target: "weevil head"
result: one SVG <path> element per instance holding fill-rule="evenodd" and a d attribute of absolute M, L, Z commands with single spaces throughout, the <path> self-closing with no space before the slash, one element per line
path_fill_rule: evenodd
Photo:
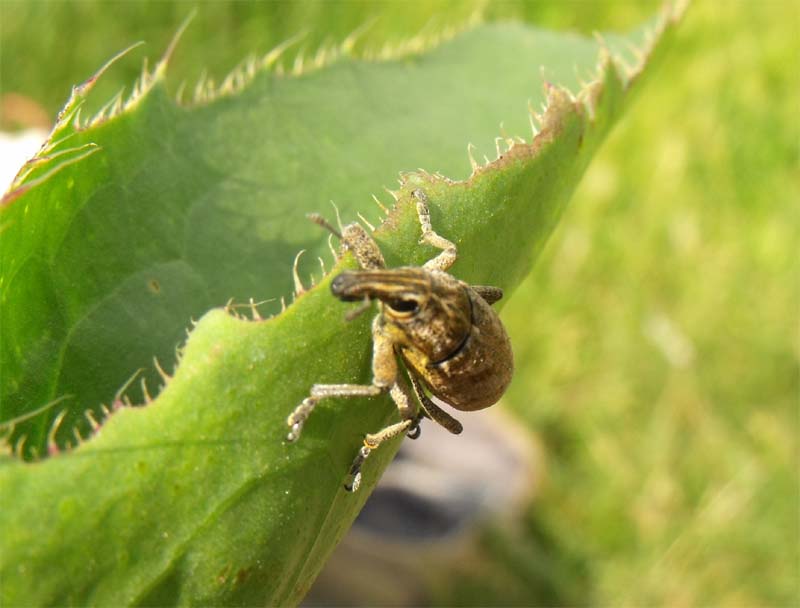
<path fill-rule="evenodd" d="M 404 348 L 415 350 L 431 363 L 444 360 L 462 344 L 470 331 L 472 322 L 471 304 L 464 285 L 446 273 L 426 270 L 418 267 L 389 269 L 345 271 L 333 279 L 331 289 L 334 295 L 344 301 L 380 300 L 385 329 L 390 332 L 395 342 Z"/>

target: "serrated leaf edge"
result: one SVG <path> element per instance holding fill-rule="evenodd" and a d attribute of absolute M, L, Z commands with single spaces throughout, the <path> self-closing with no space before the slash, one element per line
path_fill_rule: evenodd
<path fill-rule="evenodd" d="M 632 65 L 611 53 L 601 36 L 597 67 L 590 81 L 581 81 L 581 89 L 576 93 L 561 85 L 545 83 L 545 100 L 539 113 L 528 106 L 531 129 L 530 142 L 519 136 L 508 136 L 500 125 L 500 134 L 496 139 L 496 158 L 480 163 L 474 157 L 472 144 L 467 145 L 467 157 L 473 170 L 465 180 L 453 180 L 439 173 L 429 173 L 423 169 L 399 173 L 399 190 L 386 189 L 394 201 L 388 208 L 373 194 L 374 199 L 383 213 L 380 224 L 371 230 L 377 231 L 386 226 L 386 220 L 393 215 L 413 184 L 422 181 L 437 181 L 451 185 L 467 183 L 487 172 L 500 169 L 510 157 L 525 156 L 534 157 L 542 147 L 556 136 L 565 117 L 573 111 L 586 116 L 592 123 L 604 86 L 604 80 L 611 75 L 619 76 L 624 89 L 628 89 L 642 72 L 665 30 L 680 21 L 688 2 L 666 6 L 655 26 L 647 30 L 644 46 L 635 53 L 636 64 Z M 93 417 L 91 409 L 83 413 L 93 428 L 86 438 L 74 432 L 76 443 L 59 448 L 54 440 L 48 443 L 48 455 L 68 452 L 91 439 L 114 412 L 124 407 L 138 408 L 155 402 L 171 378 L 155 360 L 155 367 L 164 381 L 155 397 L 150 398 L 147 386 L 143 387 L 146 403 L 134 405 L 124 393 L 132 381 L 127 381 L 119 390 L 111 407 L 100 405 L 104 416 L 99 421 Z M 286 312 L 285 298 L 281 296 L 281 311 L 266 318 L 259 315 L 255 301 L 237 305 L 231 299 L 223 309 L 228 315 L 245 322 L 267 322 Z M 297 264 L 302 251 L 296 256 L 292 271 L 295 288 L 291 295 L 293 304 L 342 266 L 341 259 L 332 248 L 334 263 L 332 269 L 326 273 L 324 263 L 320 257 L 323 274 L 318 284 L 312 278 L 311 287 L 305 288 L 299 276 Z M 143 86 L 151 87 L 156 78 L 163 78 L 169 55 L 164 56 L 150 77 L 142 79 Z M 24 436 L 13 446 L 6 444 L 12 454 L 20 454 Z M 274 49 L 276 58 L 295 40 L 293 39 Z M 91 80 L 90 89 L 96 79 L 121 54 L 109 61 Z M 58 416 L 52 424 L 48 437 L 55 434 L 59 420 Z M 250 308 L 250 319 L 236 310 L 242 307 Z M 176 348 L 176 371 L 179 364 L 182 345 Z M 171 53 L 177 42 L 175 38 L 167 51 Z M 188 20 L 177 33 L 178 38 L 188 24 Z M 453 32 L 451 37 L 465 30 L 461 29 Z M 187 340 L 193 330 L 187 330 Z M 197 326 L 197 322 L 192 321 L 193 328 Z M 37 410 L 40 414 L 46 406 Z M 368 224 L 359 213 L 362 221 Z"/>

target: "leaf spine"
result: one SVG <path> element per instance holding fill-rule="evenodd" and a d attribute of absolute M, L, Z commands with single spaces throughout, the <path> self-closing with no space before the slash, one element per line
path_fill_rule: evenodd
<path fill-rule="evenodd" d="M 88 422 L 93 432 L 96 432 L 101 426 L 99 422 L 95 419 L 92 411 L 87 409 L 84 413 L 84 416 Z"/>
<path fill-rule="evenodd" d="M 304 248 L 298 252 L 294 259 L 292 270 L 293 281 L 294 285 L 294 296 L 297 297 L 302 294 L 306 292 L 306 290 L 299 276 L 298 270 L 298 266 L 300 258 L 305 252 Z"/>
<path fill-rule="evenodd" d="M 69 411 L 65 408 L 56 416 L 52 423 L 47 435 L 47 449 L 50 456 L 58 453 L 59 449 L 56 442 L 56 435 L 60 426 Z"/>
<path fill-rule="evenodd" d="M 388 215 L 389 211 L 377 197 L 375 194 L 371 194 L 372 198 L 374 201 L 384 214 Z"/>
<path fill-rule="evenodd" d="M 469 160 L 473 175 L 479 170 L 480 166 L 475 159 L 473 155 L 473 150 L 474 152 L 475 147 L 472 143 L 468 143 L 467 152 Z"/>
<path fill-rule="evenodd" d="M 152 403 L 152 398 L 150 395 L 147 387 L 146 378 L 142 377 L 140 380 L 140 384 L 144 399 L 146 405 Z"/>
<path fill-rule="evenodd" d="M 370 223 L 360 212 L 357 212 L 357 215 L 362 222 L 368 226 L 373 233 L 375 230 L 375 226 Z"/>
<path fill-rule="evenodd" d="M 167 374 L 161 366 L 157 358 L 158 357 L 153 357 L 154 366 L 156 370 L 166 385 L 173 377 Z"/>

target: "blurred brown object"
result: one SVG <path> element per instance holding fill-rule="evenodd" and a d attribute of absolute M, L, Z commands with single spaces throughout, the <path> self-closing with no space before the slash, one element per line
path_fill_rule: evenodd
<path fill-rule="evenodd" d="M 43 106 L 33 99 L 17 93 L 7 93 L 0 96 L 0 131 L 12 131 L 25 130 L 33 128 L 42 129 L 49 131 L 53 124 L 53 120 Z"/>
<path fill-rule="evenodd" d="M 433 423 L 423 424 L 421 440 L 405 441 L 351 529 L 334 552 L 304 601 L 302 606 L 421 606 L 429 604 L 429 589 L 437 574 L 445 576 L 449 567 L 464 560 L 474 559 L 478 534 L 486 525 L 511 521 L 532 498 L 542 474 L 535 442 L 519 423 L 498 408 L 472 413 L 465 421 L 465 432 L 457 438 Z"/>

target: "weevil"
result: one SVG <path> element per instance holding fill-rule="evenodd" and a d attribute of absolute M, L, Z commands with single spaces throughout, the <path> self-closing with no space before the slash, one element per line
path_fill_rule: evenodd
<path fill-rule="evenodd" d="M 389 392 L 399 411 L 401 421 L 367 435 L 350 468 L 345 488 L 351 492 L 357 490 L 361 479 L 361 469 L 367 457 L 383 442 L 404 433 L 413 438 L 419 437 L 419 421 L 426 416 L 454 434 L 462 433 L 462 424 L 432 401 L 428 393 L 460 411 L 474 411 L 494 405 L 506 390 L 513 373 L 513 354 L 507 333 L 491 305 L 502 298 L 503 292 L 497 287 L 469 285 L 446 272 L 457 259 L 457 247 L 432 229 L 427 195 L 418 188 L 412 192 L 422 233 L 421 241 L 442 251 L 420 267 L 387 268 L 379 246 L 359 223 L 350 223 L 338 231 L 316 213 L 309 217 L 331 231 L 355 257 L 361 269 L 343 272 L 332 280 L 331 289 L 334 296 L 345 302 L 362 301 L 365 307 L 377 299 L 379 311 L 372 324 L 373 351 L 371 384 L 313 384 L 309 395 L 287 418 L 290 443 L 299 439 L 304 423 L 320 400 L 331 397 L 373 397 Z M 402 361 L 407 377 L 402 373 L 397 359 Z"/>

